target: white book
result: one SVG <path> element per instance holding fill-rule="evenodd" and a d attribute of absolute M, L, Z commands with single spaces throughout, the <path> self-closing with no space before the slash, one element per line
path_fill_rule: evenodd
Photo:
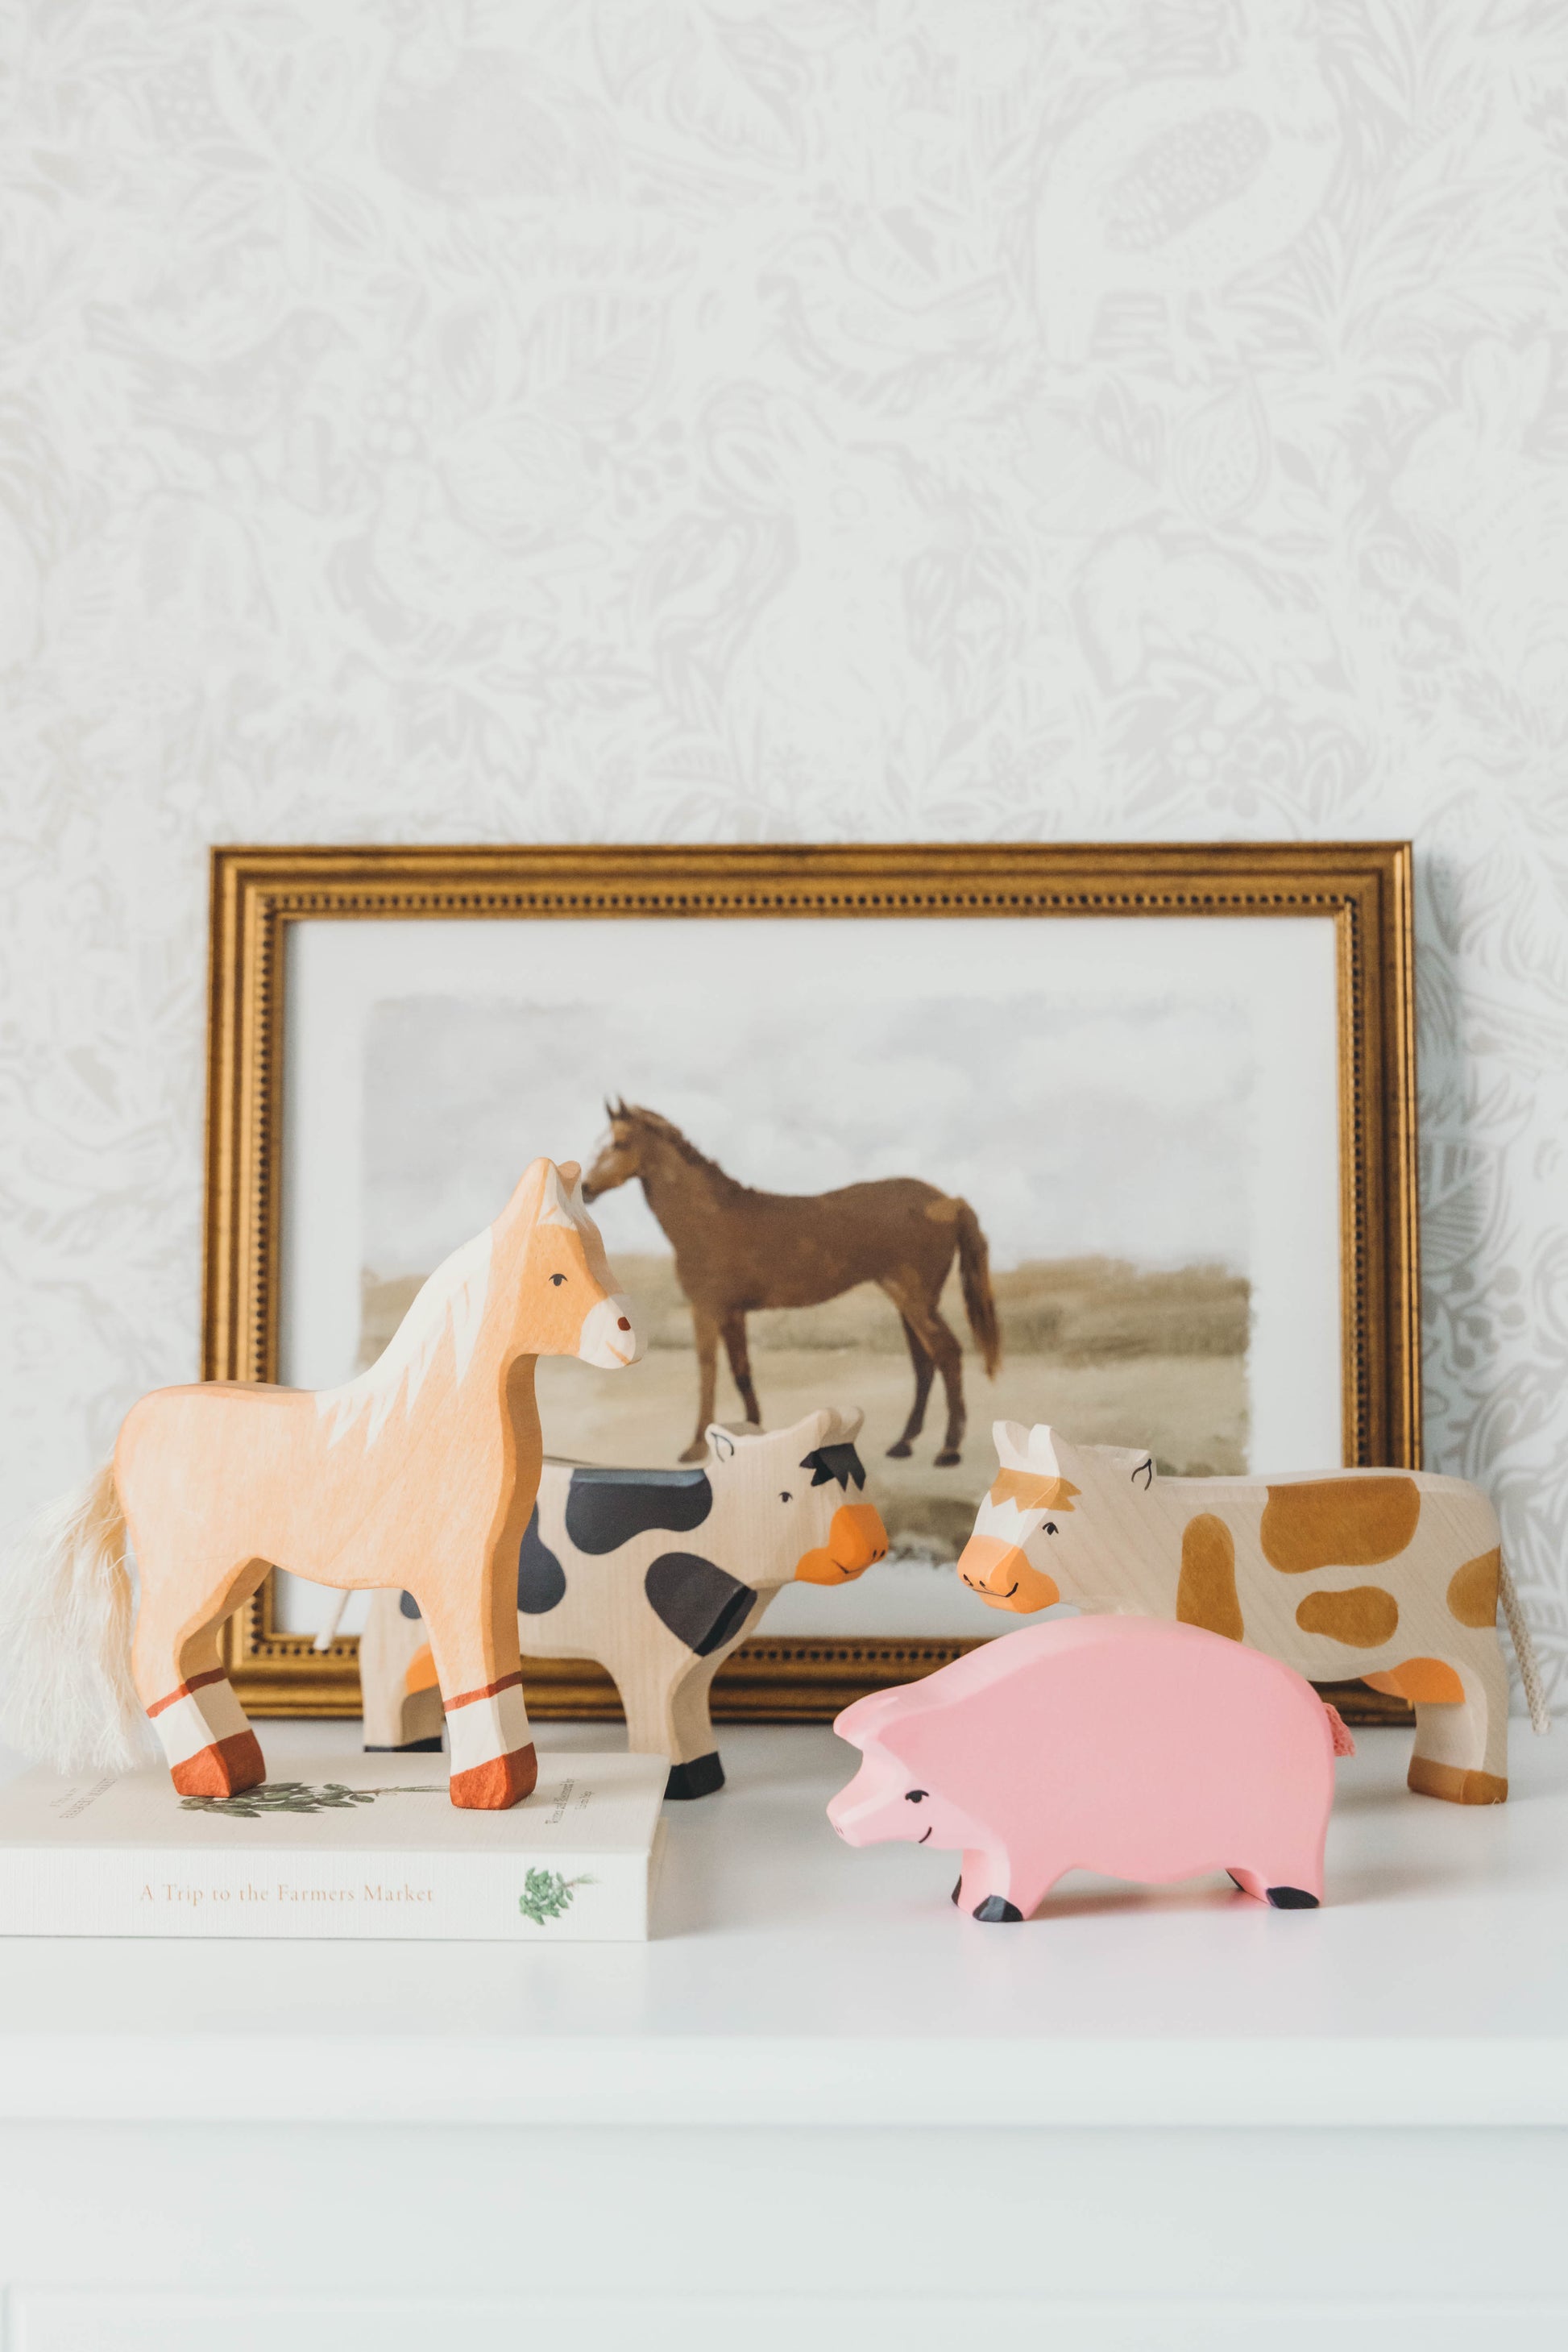
<path fill-rule="evenodd" d="M 646 1939 L 662 1833 L 659 1813 L 668 1766 L 661 1756 L 542 1752 L 535 1793 L 508 1811 L 459 1811 L 449 1802 L 445 1758 L 406 1751 L 298 1759 L 296 1780 L 271 1780 L 247 1795 L 224 1800 L 180 1799 L 163 1767 L 112 1777 L 35 1771 L 0 1789 L 0 1933 L 16 1935 L 502 1941 L 518 1945 Z"/>

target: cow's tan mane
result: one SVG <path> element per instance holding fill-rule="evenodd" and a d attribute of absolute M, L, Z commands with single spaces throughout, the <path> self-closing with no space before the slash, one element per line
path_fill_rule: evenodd
<path fill-rule="evenodd" d="M 989 1490 L 988 1500 L 996 1507 L 1010 1503 L 1022 1510 L 1054 1509 L 1066 1512 L 1072 1509 L 1072 1499 L 1082 1491 L 1065 1476 L 1052 1476 L 1002 1467 Z"/>

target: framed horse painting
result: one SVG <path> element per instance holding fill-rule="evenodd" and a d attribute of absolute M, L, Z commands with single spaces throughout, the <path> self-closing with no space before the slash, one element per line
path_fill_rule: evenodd
<path fill-rule="evenodd" d="M 993 1470 L 992 1423 L 1050 1423 L 1079 1442 L 1141 1445 L 1174 1475 L 1418 1461 L 1419 1426 L 1410 854 L 1404 844 L 223 849 L 214 853 L 205 1376 L 328 1389 L 374 1360 L 429 1271 L 490 1217 L 531 1160 L 575 1160 L 621 1286 L 638 1299 L 651 1345 L 624 1381 L 596 1384 L 570 1360 L 540 1366 L 546 1449 L 582 1465 L 679 1469 L 703 1454 L 710 1427 L 787 1429 L 821 1409 L 862 1416 L 857 1466 L 886 1527 L 889 1552 L 844 1587 L 792 1582 L 714 1684 L 715 1714 L 826 1718 L 854 1695 L 943 1664 L 999 1623 L 952 1571 Z M 357 1713 L 356 1617 L 323 1637 L 325 1596 L 274 1574 L 229 1634 L 235 1686 L 253 1712 Z M 528 1668 L 535 1714 L 609 1714 L 614 1692 L 595 1667 L 558 1658 Z"/>

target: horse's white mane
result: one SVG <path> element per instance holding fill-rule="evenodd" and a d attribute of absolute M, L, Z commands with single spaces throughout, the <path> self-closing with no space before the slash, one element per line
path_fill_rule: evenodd
<path fill-rule="evenodd" d="M 449 1328 L 452 1331 L 457 1381 L 461 1383 L 471 1360 L 488 1298 L 492 1247 L 491 1229 L 488 1226 L 447 1257 L 423 1284 L 387 1347 L 373 1365 L 351 1381 L 316 1392 L 317 1414 L 332 1419 L 328 1444 L 334 1444 L 368 1415 L 367 1447 L 377 1441 L 402 1393 L 405 1416 L 410 1412 Z"/>

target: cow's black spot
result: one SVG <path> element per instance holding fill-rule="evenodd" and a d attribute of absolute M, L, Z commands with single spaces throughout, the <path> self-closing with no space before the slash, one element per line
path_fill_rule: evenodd
<path fill-rule="evenodd" d="M 400 1595 L 399 1607 L 401 1612 L 405 1618 L 417 1621 L 421 1614 L 418 1602 L 411 1592 L 405 1591 Z"/>
<path fill-rule="evenodd" d="M 1022 1919 L 1022 1912 L 1009 1901 L 993 1894 L 974 1908 L 973 1916 L 975 1919 L 985 1922 L 1019 1923 Z"/>
<path fill-rule="evenodd" d="M 531 1514 L 520 1548 L 517 1594 L 517 1606 L 523 1614 L 542 1615 L 554 1608 L 563 1597 L 567 1582 L 559 1559 L 542 1541 L 539 1533 L 539 1517 L 537 1504 Z"/>
<path fill-rule="evenodd" d="M 706 1657 L 738 1633 L 757 1599 L 756 1591 L 700 1556 L 672 1551 L 653 1560 L 645 1576 L 645 1588 L 649 1604 L 664 1624 L 698 1655 Z"/>
<path fill-rule="evenodd" d="M 1300 1908 L 1319 1907 L 1318 1898 L 1306 1891 L 1284 1885 L 1267 1888 L 1267 1900 L 1271 1906 L 1280 1908 Z"/>
<path fill-rule="evenodd" d="M 594 1556 L 610 1552 L 634 1537 L 652 1528 L 687 1533 L 703 1523 L 712 1507 L 712 1492 L 707 1474 L 700 1468 L 665 1471 L 627 1468 L 579 1467 L 572 1472 L 565 1515 L 567 1538 L 581 1551 Z"/>
<path fill-rule="evenodd" d="M 668 1773 L 665 1793 L 667 1800 L 694 1800 L 713 1792 L 724 1785 L 724 1773 L 719 1755 L 713 1751 L 686 1762 L 672 1765 Z"/>

